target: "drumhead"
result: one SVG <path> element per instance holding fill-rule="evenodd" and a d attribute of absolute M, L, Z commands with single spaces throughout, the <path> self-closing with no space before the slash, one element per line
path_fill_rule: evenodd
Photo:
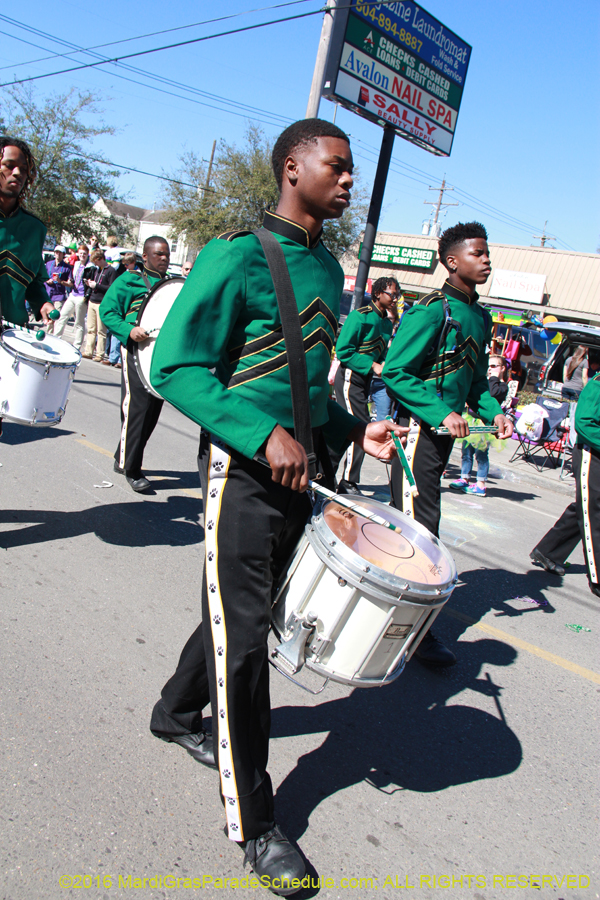
<path fill-rule="evenodd" d="M 432 590 L 445 592 L 456 579 L 456 569 L 453 558 L 441 542 L 415 521 L 400 511 L 375 500 L 362 496 L 355 501 L 369 511 L 387 520 L 401 529 L 401 533 L 395 532 L 330 500 L 324 502 L 312 522 L 313 543 L 317 538 L 330 557 L 339 557 L 339 564 L 349 566 L 350 572 L 361 572 L 362 580 L 383 583 L 387 589 L 396 585 L 407 585 L 412 592 L 431 594 Z"/>
<path fill-rule="evenodd" d="M 133 351 L 135 363 L 140 379 L 147 391 L 159 398 L 161 395 L 151 386 L 150 373 L 154 348 L 157 336 L 176 298 L 185 282 L 185 278 L 178 276 L 160 282 L 151 289 L 142 304 L 135 324 L 142 327 L 151 335 L 147 339 L 141 342 L 136 342 Z"/>
<path fill-rule="evenodd" d="M 81 360 L 81 353 L 69 343 L 52 335 L 46 335 L 43 340 L 37 340 L 35 331 L 14 329 L 7 329 L 1 334 L 0 343 L 14 356 L 31 361 L 41 365 L 49 364 L 61 366 L 78 366 Z"/>

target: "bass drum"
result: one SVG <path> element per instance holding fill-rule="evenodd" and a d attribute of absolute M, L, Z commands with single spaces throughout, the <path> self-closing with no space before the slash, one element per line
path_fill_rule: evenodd
<path fill-rule="evenodd" d="M 142 327 L 148 333 L 149 337 L 141 342 L 135 342 L 133 353 L 136 368 L 143 385 L 147 391 L 159 399 L 163 399 L 152 386 L 150 379 L 150 373 L 154 349 L 157 336 L 174 302 L 185 282 L 184 277 L 176 276 L 160 282 L 150 290 L 143 301 L 138 314 L 136 325 Z"/>
<path fill-rule="evenodd" d="M 458 577 L 454 560 L 442 543 L 421 525 L 398 510 L 362 495 L 358 500 L 369 513 L 376 514 L 400 528 L 401 532 L 395 532 L 330 500 L 316 506 L 312 517 L 279 585 L 272 613 L 272 627 L 281 642 L 273 652 L 271 661 L 285 676 L 295 674 L 303 665 L 328 679 L 360 687 L 381 686 L 397 678 L 454 589 Z"/>

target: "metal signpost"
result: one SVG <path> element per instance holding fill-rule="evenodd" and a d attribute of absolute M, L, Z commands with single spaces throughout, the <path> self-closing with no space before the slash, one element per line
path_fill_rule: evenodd
<path fill-rule="evenodd" d="M 334 11 L 322 92 L 324 97 L 383 127 L 383 139 L 359 263 L 353 307 L 361 304 L 375 239 L 395 134 L 437 155 L 450 155 L 471 52 L 469 45 L 411 0 L 395 0 L 385 3 L 368 0 L 349 0 Z"/>

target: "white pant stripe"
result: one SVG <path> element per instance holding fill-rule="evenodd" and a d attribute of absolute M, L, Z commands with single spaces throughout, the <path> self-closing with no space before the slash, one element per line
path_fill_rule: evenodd
<path fill-rule="evenodd" d="M 410 430 L 407 439 L 407 444 L 405 450 L 405 454 L 410 468 L 414 476 L 414 457 L 421 430 L 421 425 L 420 420 L 411 416 L 409 423 Z M 403 496 L 402 503 L 402 511 L 410 517 L 414 519 L 414 508 L 413 495 L 410 490 L 410 486 L 403 468 L 402 468 L 402 492 Z"/>
<path fill-rule="evenodd" d="M 219 721 L 218 725 L 219 743 L 217 750 L 222 793 L 224 798 L 229 837 L 235 841 L 244 841 L 231 746 L 227 700 L 227 635 L 218 574 L 218 544 L 216 539 L 223 492 L 227 481 L 230 457 L 223 444 L 212 439 L 208 472 L 208 496 L 204 498 L 205 508 L 205 561 L 210 623 L 215 653 L 216 687 Z"/>
<path fill-rule="evenodd" d="M 589 450 L 583 448 L 581 461 L 580 484 L 582 509 L 586 552 L 590 579 L 594 584 L 598 583 L 590 518 L 589 513 L 589 477 L 591 458 L 591 454 Z"/>
<path fill-rule="evenodd" d="M 123 377 L 126 390 L 122 405 L 123 419 L 119 451 L 119 467 L 123 469 L 125 466 L 125 455 L 127 432 L 131 392 L 130 394 L 128 363 L 128 355 L 125 347 L 121 347 L 121 358 L 123 373 Z"/>

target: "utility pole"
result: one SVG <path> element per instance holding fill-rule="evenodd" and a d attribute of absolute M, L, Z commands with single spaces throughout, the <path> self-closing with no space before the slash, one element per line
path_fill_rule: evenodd
<path fill-rule="evenodd" d="M 533 236 L 534 239 L 540 239 L 540 247 L 545 247 L 547 241 L 556 240 L 556 237 L 547 236 L 546 231 L 547 221 L 546 219 L 544 226 L 542 236 L 536 235 Z"/>
<path fill-rule="evenodd" d="M 216 146 L 216 138 L 213 142 L 208 168 L 206 181 L 204 191 L 204 195 L 208 191 L 210 182 L 211 175 Z"/>
<path fill-rule="evenodd" d="M 318 117 L 319 109 L 324 78 L 325 67 L 330 38 L 333 22 L 334 11 L 337 5 L 337 0 L 329 0 L 324 17 L 309 97 L 305 118 L 314 118 Z"/>
<path fill-rule="evenodd" d="M 437 201 L 424 201 L 424 205 L 431 205 L 435 207 L 435 212 L 433 222 L 429 233 L 435 234 L 441 208 L 443 207 L 458 206 L 460 203 L 442 203 L 444 192 L 453 191 L 455 187 L 446 187 L 445 176 L 439 191 L 439 196 Z M 438 190 L 436 187 L 429 187 L 428 190 Z"/>

